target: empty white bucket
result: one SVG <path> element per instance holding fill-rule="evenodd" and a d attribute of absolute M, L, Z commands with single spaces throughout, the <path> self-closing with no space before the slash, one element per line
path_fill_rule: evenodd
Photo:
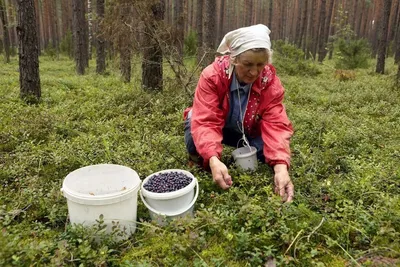
<path fill-rule="evenodd" d="M 136 229 L 137 207 L 137 196 L 141 181 L 137 173 L 129 167 L 111 164 L 101 164 L 83 167 L 68 174 L 63 182 L 62 191 L 67 200 L 70 222 L 74 224 L 82 224 L 86 226 L 91 226 L 97 224 L 96 220 L 102 215 L 107 228 L 106 232 L 110 233 L 114 223 L 118 222 L 122 235 L 117 239 L 127 239 Z"/>
<path fill-rule="evenodd" d="M 252 146 L 248 147 L 249 146 L 246 146 L 235 149 L 232 153 L 232 155 L 235 161 L 236 165 L 245 170 L 256 170 L 258 166 L 257 155 L 257 150 L 256 148 Z"/>
<path fill-rule="evenodd" d="M 160 225 L 165 225 L 169 220 L 182 217 L 189 216 L 193 217 L 193 209 L 199 193 L 199 189 L 198 180 L 188 171 L 177 169 L 170 169 L 154 173 L 145 178 L 141 186 L 140 195 L 143 203 L 149 210 L 150 217 Z M 193 179 L 191 183 L 182 189 L 171 192 L 163 193 L 157 193 L 151 192 L 145 189 L 144 186 L 149 179 L 153 176 L 162 173 L 167 173 L 170 172 L 180 172 Z M 196 187 L 196 194 L 194 191 L 194 187 Z"/>

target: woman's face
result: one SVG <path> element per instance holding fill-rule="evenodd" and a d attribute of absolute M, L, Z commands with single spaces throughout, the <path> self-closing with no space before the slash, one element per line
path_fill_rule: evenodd
<path fill-rule="evenodd" d="M 262 71 L 266 65 L 268 61 L 268 55 L 266 50 L 254 51 L 248 50 L 237 56 L 234 62 L 235 66 L 235 70 L 236 76 L 239 82 L 248 84 L 249 83 L 253 83 L 259 76 Z"/>

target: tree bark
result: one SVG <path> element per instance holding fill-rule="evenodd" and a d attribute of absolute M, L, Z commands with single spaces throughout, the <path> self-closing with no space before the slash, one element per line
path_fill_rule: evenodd
<path fill-rule="evenodd" d="M 36 18 L 34 4 L 34 0 L 18 0 L 18 26 L 19 58 L 20 86 L 20 97 L 29 101 L 35 100 L 36 101 L 40 99 L 41 95 L 41 91 L 39 71 L 39 58 L 38 43 L 36 27 Z"/>
<path fill-rule="evenodd" d="M 97 24 L 96 47 L 96 73 L 101 74 L 103 74 L 106 68 L 105 59 L 105 42 L 100 32 L 102 20 L 104 19 L 105 9 L 105 0 L 97 0 L 96 6 L 97 20 L 96 24 Z"/>
<path fill-rule="evenodd" d="M 395 39 L 396 45 L 395 60 L 395 64 L 396 63 L 400 65 L 400 25 L 398 24 L 397 26 L 396 41 Z M 400 16 L 398 16 L 398 22 L 399 24 L 400 22 Z"/>
<path fill-rule="evenodd" d="M 153 91 L 161 91 L 163 86 L 162 82 L 163 80 L 163 68 L 162 70 L 163 57 L 162 50 L 157 41 L 156 37 L 157 24 L 164 19 L 165 8 L 165 4 L 164 0 L 160 0 L 157 4 L 152 5 L 151 10 L 152 15 L 150 20 L 146 24 L 146 32 L 144 40 L 144 44 L 147 46 L 144 49 L 142 67 L 142 86 L 144 90 Z"/>
<path fill-rule="evenodd" d="M 269 5 L 268 20 L 268 26 L 271 30 L 272 28 L 272 22 L 273 6 L 273 0 L 269 0 Z"/>
<path fill-rule="evenodd" d="M 86 57 L 86 41 L 85 32 L 86 34 L 85 27 L 85 8 L 84 1 L 80 0 L 73 0 L 72 5 L 73 3 L 73 26 L 74 46 L 74 50 L 76 67 L 76 71 L 78 75 L 84 75 L 85 71 L 86 60 L 85 55 Z"/>
<path fill-rule="evenodd" d="M 200 62 L 203 56 L 204 51 L 203 50 L 203 1 L 205 0 L 197 0 L 196 12 L 197 16 L 196 21 L 197 43 L 197 49 L 198 47 L 197 56 L 197 61 Z"/>
<path fill-rule="evenodd" d="M 379 73 L 384 74 L 385 60 L 386 51 L 387 43 L 388 29 L 388 25 L 389 21 L 391 4 L 392 0 L 384 0 L 384 5 L 382 17 L 381 25 L 379 33 L 377 51 L 378 58 L 377 59 L 376 72 Z"/>
<path fill-rule="evenodd" d="M 400 87 L 400 64 L 398 64 L 397 80 L 397 86 Z"/>
<path fill-rule="evenodd" d="M 4 5 L 3 0 L 0 0 L 0 18 L 2 23 L 3 31 L 3 42 L 5 54 L 5 62 L 8 63 L 10 62 L 10 42 L 8 28 L 8 22 L 5 10 L 5 6 Z"/>
<path fill-rule="evenodd" d="M 321 0 L 320 13 L 319 19 L 319 23 L 318 28 L 319 26 L 319 30 L 318 37 L 319 35 L 318 42 L 318 63 L 319 61 L 321 64 L 325 57 L 325 43 L 326 45 L 325 36 L 325 25 L 327 18 L 325 17 L 326 11 L 326 0 Z"/>
<path fill-rule="evenodd" d="M 177 59 L 181 61 L 182 61 L 184 48 L 184 20 L 185 22 L 184 15 L 183 0 L 175 0 L 174 17 L 175 34 L 174 39 L 175 37 L 175 43 L 177 50 Z"/>
<path fill-rule="evenodd" d="M 215 52 L 214 54 L 215 48 L 214 42 L 215 26 L 216 20 L 214 15 L 215 9 L 215 0 L 205 0 L 205 14 L 203 22 L 204 35 L 203 42 L 204 52 L 205 50 L 206 55 L 203 62 L 202 66 L 205 67 L 213 62 L 215 58 Z"/>

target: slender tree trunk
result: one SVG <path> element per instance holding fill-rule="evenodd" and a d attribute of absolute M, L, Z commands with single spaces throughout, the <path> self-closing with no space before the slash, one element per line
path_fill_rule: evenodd
<path fill-rule="evenodd" d="M 378 50 L 377 52 L 378 56 L 376 68 L 376 72 L 379 73 L 384 74 L 385 62 L 385 58 L 387 42 L 388 29 L 388 25 L 389 21 L 391 4 L 392 0 L 384 0 L 384 5 L 381 24 L 378 40 Z"/>
<path fill-rule="evenodd" d="M 118 49 L 120 56 L 120 68 L 122 79 L 125 83 L 129 83 L 131 79 L 131 45 L 129 35 L 125 30 L 119 33 Z M 131 19 L 133 12 L 131 12 L 129 4 L 124 4 L 121 7 L 120 16 L 119 20 L 124 24 L 130 24 Z"/>
<path fill-rule="evenodd" d="M 39 58 L 38 43 L 36 27 L 36 17 L 34 5 L 34 0 L 18 0 L 18 27 L 17 25 L 19 44 L 19 60 L 20 82 L 20 97 L 29 101 L 34 100 L 39 100 L 41 96 L 41 92 L 39 70 Z"/>
<path fill-rule="evenodd" d="M 362 19 L 364 15 L 363 15 L 365 11 L 365 1 L 361 1 L 361 10 L 358 16 L 358 21 L 355 31 L 356 35 L 360 37 L 362 36 L 361 33 L 361 29 Z"/>
<path fill-rule="evenodd" d="M 301 27 L 299 33 L 300 31 L 298 42 L 298 47 L 300 48 L 302 47 L 303 39 L 305 39 L 306 38 L 303 38 L 306 32 L 307 28 L 307 18 L 308 4 L 308 0 L 304 0 L 302 9 L 301 22 Z M 305 44 L 305 40 L 304 41 Z"/>
<path fill-rule="evenodd" d="M 89 61 L 92 57 L 92 50 L 93 36 L 92 31 L 93 33 L 92 13 L 92 0 L 88 0 L 87 3 L 87 8 L 88 12 L 87 13 L 88 31 L 88 59 Z"/>
<path fill-rule="evenodd" d="M 269 5 L 268 20 L 268 26 L 271 30 L 272 28 L 272 23 L 273 7 L 273 0 L 269 0 Z"/>
<path fill-rule="evenodd" d="M 197 4 L 196 11 L 197 15 L 196 22 L 197 42 L 197 49 L 198 47 L 197 56 L 197 61 L 200 62 L 204 54 L 203 45 L 203 1 L 205 0 L 197 0 Z"/>
<path fill-rule="evenodd" d="M 215 11 L 215 0 L 205 0 L 205 14 L 203 22 L 204 35 L 203 44 L 204 49 L 207 54 L 203 62 L 203 67 L 205 67 L 213 62 L 215 58 L 215 52 L 214 54 L 215 49 L 214 40 L 215 28 L 215 23 L 216 21 L 214 13 Z"/>
<path fill-rule="evenodd" d="M 142 85 L 144 90 L 154 91 L 158 91 L 162 90 L 163 86 L 162 82 L 163 80 L 163 71 L 162 67 L 163 57 L 162 51 L 156 39 L 155 33 L 156 31 L 157 23 L 164 19 L 165 7 L 165 0 L 160 0 L 155 4 L 151 7 L 153 17 L 147 23 L 146 28 L 147 26 L 144 43 L 146 44 L 143 55 L 142 70 Z"/>
<path fill-rule="evenodd" d="M 399 22 L 400 24 L 400 16 L 398 16 L 398 22 L 397 26 L 396 41 L 395 39 L 396 45 L 395 60 L 395 64 L 396 63 L 400 65 L 400 27 Z"/>
<path fill-rule="evenodd" d="M 96 73 L 100 74 L 104 73 L 105 69 L 106 69 L 105 58 L 105 43 L 103 37 L 101 36 L 102 22 L 105 12 L 105 0 L 97 0 L 96 6 L 97 20 L 96 25 L 97 23 L 97 32 L 96 39 L 97 43 L 96 52 Z"/>
<path fill-rule="evenodd" d="M 5 10 L 5 6 L 4 5 L 3 0 L 0 0 L 0 18 L 2 23 L 3 29 L 3 42 L 5 54 L 5 62 L 8 63 L 10 62 L 10 42 L 8 28 L 8 22 Z"/>
<path fill-rule="evenodd" d="M 400 64 L 398 64 L 397 80 L 397 86 L 400 87 Z"/>
<path fill-rule="evenodd" d="M 184 47 L 184 20 L 185 22 L 184 13 L 184 8 L 183 4 L 184 4 L 182 0 L 178 0 L 176 1 L 175 2 L 174 22 L 175 30 L 175 34 L 174 38 L 176 38 L 175 41 L 176 39 L 175 45 L 177 49 L 177 59 L 182 62 Z"/>
<path fill-rule="evenodd" d="M 76 71 L 78 75 L 84 75 L 85 71 L 86 61 L 86 57 L 85 59 L 87 48 L 86 44 L 85 29 L 85 10 L 84 1 L 80 0 L 73 0 L 73 24 L 74 46 L 74 50 L 76 67 Z"/>
<path fill-rule="evenodd" d="M 325 24 L 327 19 L 325 16 L 326 12 L 326 0 L 321 0 L 320 12 L 319 21 L 319 30 L 318 37 L 319 35 L 318 42 L 318 60 L 321 64 L 324 59 L 325 57 L 325 43 L 326 45 L 325 36 Z"/>

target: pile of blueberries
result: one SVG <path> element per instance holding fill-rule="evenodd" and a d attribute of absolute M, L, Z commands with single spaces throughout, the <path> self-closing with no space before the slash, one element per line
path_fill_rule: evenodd
<path fill-rule="evenodd" d="M 183 173 L 179 172 L 167 172 L 165 173 L 161 173 L 153 175 L 143 186 L 146 190 L 151 192 L 158 193 L 164 193 L 176 191 L 185 187 L 191 183 L 193 178 L 188 176 Z"/>

